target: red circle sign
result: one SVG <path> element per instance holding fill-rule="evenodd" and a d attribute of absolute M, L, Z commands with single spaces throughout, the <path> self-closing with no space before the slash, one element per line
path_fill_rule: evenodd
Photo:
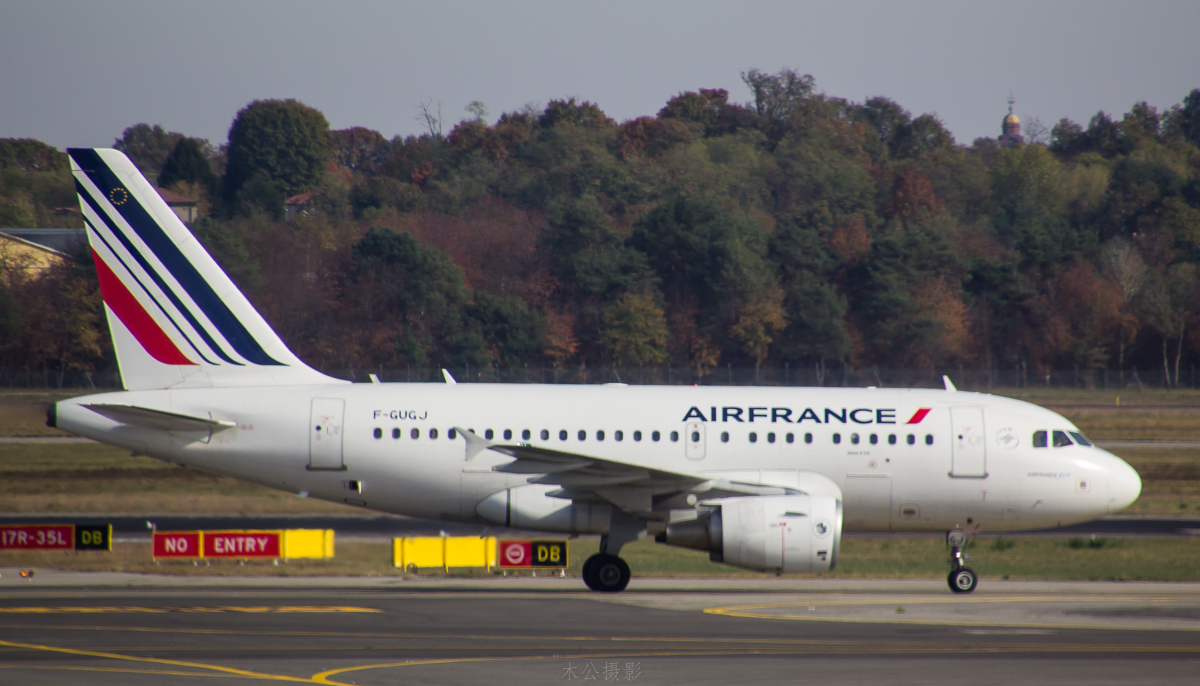
<path fill-rule="evenodd" d="M 526 546 L 521 543 L 510 543 L 505 547 L 503 552 L 506 562 L 510 565 L 516 566 L 524 564 L 527 553 Z"/>

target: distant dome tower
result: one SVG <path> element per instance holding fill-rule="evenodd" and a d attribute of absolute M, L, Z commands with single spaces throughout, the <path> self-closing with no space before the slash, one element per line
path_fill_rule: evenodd
<path fill-rule="evenodd" d="M 997 140 L 1000 146 L 1005 147 L 1014 147 L 1021 144 L 1024 144 L 1025 140 L 1020 131 L 1020 120 L 1013 112 L 1013 107 L 1015 100 L 1010 93 L 1010 98 L 1008 99 L 1009 109 L 1007 116 L 1004 117 L 1002 125 L 1002 133 Z"/>

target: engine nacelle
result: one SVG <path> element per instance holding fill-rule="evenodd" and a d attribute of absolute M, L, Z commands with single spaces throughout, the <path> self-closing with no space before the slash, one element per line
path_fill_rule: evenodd
<path fill-rule="evenodd" d="M 604 503 L 573 502 L 569 500 L 547 497 L 548 493 L 560 487 L 533 484 L 510 488 L 493 494 L 478 503 L 476 511 L 480 517 L 491 523 L 507 527 L 568 533 L 608 533 L 611 516 L 611 505 Z"/>
<path fill-rule="evenodd" d="M 800 494 L 785 496 L 760 496 L 728 498 L 716 502 L 709 513 L 694 520 L 669 524 L 666 531 L 655 537 L 658 542 L 709 551 L 711 560 L 760 571 L 792 572 L 818 572 L 832 570 L 836 564 L 842 526 L 842 505 L 840 499 L 827 495 Z"/>

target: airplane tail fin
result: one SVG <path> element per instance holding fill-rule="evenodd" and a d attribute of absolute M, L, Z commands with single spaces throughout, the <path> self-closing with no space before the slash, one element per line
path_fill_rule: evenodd
<path fill-rule="evenodd" d="M 305 366 L 288 348 L 127 157 L 116 149 L 67 149 L 94 259 L 123 384 L 129 390 L 219 386 L 286 385 L 343 383 Z"/>

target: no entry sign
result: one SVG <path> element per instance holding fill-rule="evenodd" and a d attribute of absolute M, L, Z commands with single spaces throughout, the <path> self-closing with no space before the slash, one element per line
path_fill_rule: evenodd
<path fill-rule="evenodd" d="M 203 556 L 201 532 L 195 531 L 160 532 L 156 531 L 153 535 L 153 558 L 199 558 Z"/>
<path fill-rule="evenodd" d="M 205 531 L 203 538 L 204 558 L 281 558 L 281 531 Z"/>

